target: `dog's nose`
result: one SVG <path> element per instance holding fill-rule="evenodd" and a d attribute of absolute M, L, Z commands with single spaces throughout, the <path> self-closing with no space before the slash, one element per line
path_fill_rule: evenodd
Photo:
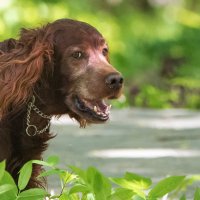
<path fill-rule="evenodd" d="M 112 74 L 109 74 L 106 79 L 106 83 L 109 88 L 114 89 L 118 89 L 122 87 L 123 81 L 124 81 L 122 76 L 120 74 L 116 73 Z"/>

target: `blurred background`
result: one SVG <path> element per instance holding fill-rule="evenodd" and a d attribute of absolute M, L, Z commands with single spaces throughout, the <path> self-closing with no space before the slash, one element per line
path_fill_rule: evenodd
<path fill-rule="evenodd" d="M 93 165 L 109 175 L 121 175 L 126 171 L 130 171 L 158 179 L 169 174 L 199 174 L 200 142 L 200 114 L 199 109 L 200 105 L 200 0 L 78 0 L 0 0 L 0 41 L 12 37 L 16 38 L 21 27 L 31 28 L 37 27 L 60 18 L 71 18 L 81 20 L 89 23 L 96 27 L 105 37 L 109 42 L 112 64 L 125 76 L 125 84 L 124 95 L 117 101 L 113 102 L 115 108 L 124 108 L 122 109 L 113 109 L 110 122 L 104 125 L 94 125 L 85 129 L 79 129 L 77 125 L 65 117 L 58 120 L 53 120 L 53 131 L 58 134 L 56 138 L 52 140 L 46 155 L 56 154 L 62 158 L 63 164 L 72 164 L 83 167 Z"/>
<path fill-rule="evenodd" d="M 124 75 L 126 82 L 125 95 L 120 102 L 114 102 L 117 107 L 131 106 L 155 108 L 159 108 L 182 107 L 196 109 L 200 108 L 200 61 L 199 57 L 200 47 L 200 5 L 199 0 L 100 0 L 102 1 L 94 0 L 28 0 L 0 0 L 0 41 L 12 37 L 17 37 L 20 27 L 36 27 L 60 18 L 71 18 L 85 21 L 93 25 L 105 36 L 109 43 L 111 51 L 111 61 Z"/>

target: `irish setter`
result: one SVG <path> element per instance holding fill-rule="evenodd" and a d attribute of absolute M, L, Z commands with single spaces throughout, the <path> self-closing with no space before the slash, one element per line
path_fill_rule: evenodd
<path fill-rule="evenodd" d="M 7 171 L 11 173 L 15 181 L 17 181 L 19 169 L 28 161 L 34 159 L 42 159 L 42 153 L 48 146 L 47 141 L 55 136 L 49 133 L 51 116 L 67 114 L 79 122 L 82 128 L 91 123 L 102 123 L 109 119 L 110 106 L 106 105 L 104 99 L 111 99 L 119 97 L 123 83 L 123 79 L 121 75 L 109 62 L 109 51 L 108 46 L 103 37 L 95 28 L 86 23 L 69 19 L 61 19 L 37 29 L 22 29 L 18 39 L 9 39 L 0 43 L 0 161 L 6 159 L 7 165 Z M 39 165 L 34 165 L 31 179 L 28 185 L 28 188 L 43 186 L 36 178 L 42 169 Z"/>

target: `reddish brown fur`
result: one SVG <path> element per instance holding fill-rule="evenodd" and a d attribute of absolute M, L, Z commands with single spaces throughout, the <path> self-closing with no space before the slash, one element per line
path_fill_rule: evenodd
<path fill-rule="evenodd" d="M 45 133 L 31 137 L 26 134 L 27 106 L 34 93 L 36 100 L 36 105 L 42 112 L 48 115 L 59 115 L 66 114 L 80 122 L 80 126 L 84 126 L 88 123 L 95 123 L 99 121 L 90 116 L 78 112 L 74 104 L 73 100 L 76 95 L 84 99 L 95 100 L 105 98 L 115 98 L 120 95 L 121 85 L 114 89 L 109 88 L 104 82 L 109 74 L 115 74 L 120 75 L 109 63 L 108 54 L 102 55 L 103 48 L 107 48 L 105 41 L 100 33 L 93 27 L 85 23 L 67 19 L 62 19 L 38 29 L 22 29 L 19 39 L 10 39 L 0 43 L 0 141 L 0 161 L 6 159 L 7 163 L 7 169 L 17 182 L 18 176 L 18 172 L 24 163 L 33 159 L 42 159 L 41 154 L 47 147 L 47 141 L 53 137 L 49 132 L 49 128 Z M 43 184 L 36 179 L 41 170 L 40 166 L 34 165 L 32 177 L 29 183 L 28 187 L 39 187 Z M 40 118 L 36 113 L 31 112 L 31 123 L 35 125 L 40 129 L 43 129 L 47 123 L 47 119 Z M 76 59 L 72 56 L 74 52 L 80 51 L 84 53 L 82 59 Z"/>

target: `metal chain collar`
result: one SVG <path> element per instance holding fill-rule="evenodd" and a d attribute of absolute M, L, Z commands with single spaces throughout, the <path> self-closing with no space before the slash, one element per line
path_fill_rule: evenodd
<path fill-rule="evenodd" d="M 31 102 L 28 103 L 27 114 L 26 123 L 27 127 L 26 130 L 26 134 L 29 136 L 35 136 L 37 134 L 41 134 L 43 133 L 49 128 L 50 124 L 51 116 L 46 115 L 39 110 L 35 105 L 34 102 L 35 104 L 35 96 L 33 95 Z M 36 113 L 41 117 L 45 119 L 48 119 L 48 123 L 47 124 L 43 129 L 39 130 L 38 129 L 36 126 L 31 124 L 30 120 L 31 116 L 31 113 L 32 109 Z"/>

